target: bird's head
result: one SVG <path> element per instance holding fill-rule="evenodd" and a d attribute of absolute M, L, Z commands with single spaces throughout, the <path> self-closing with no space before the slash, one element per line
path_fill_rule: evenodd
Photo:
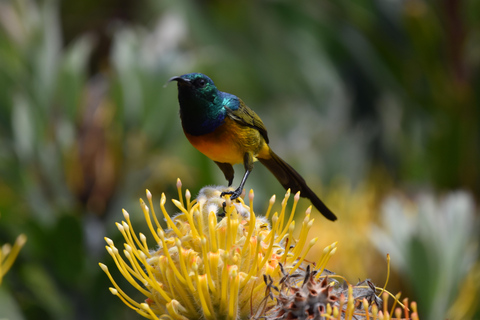
<path fill-rule="evenodd" d="M 177 81 L 178 90 L 180 102 L 182 99 L 189 100 L 190 103 L 194 101 L 191 100 L 198 100 L 195 102 L 208 103 L 216 103 L 218 99 L 219 92 L 214 83 L 209 77 L 201 73 L 191 73 L 178 76 L 176 76 L 169 79 L 169 82 L 173 81 Z"/>
<path fill-rule="evenodd" d="M 180 116 L 182 120 L 182 124 L 185 132 L 195 135 L 199 135 L 211 132 L 221 124 L 224 120 L 226 111 L 224 107 L 225 103 L 225 93 L 220 92 L 210 78 L 203 74 L 199 73 L 190 73 L 180 76 L 176 76 L 169 79 L 169 81 L 177 81 L 178 91 L 178 97 L 180 108 Z"/>

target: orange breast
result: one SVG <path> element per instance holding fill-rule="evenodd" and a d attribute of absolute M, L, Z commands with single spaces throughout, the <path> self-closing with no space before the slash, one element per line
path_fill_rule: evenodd
<path fill-rule="evenodd" d="M 185 133 L 186 136 L 192 145 L 201 152 L 211 159 L 217 162 L 235 164 L 243 162 L 245 152 L 251 152 L 255 157 L 262 147 L 267 144 L 256 129 L 244 126 L 227 117 L 224 124 L 211 133 L 199 136 L 195 136 Z"/>

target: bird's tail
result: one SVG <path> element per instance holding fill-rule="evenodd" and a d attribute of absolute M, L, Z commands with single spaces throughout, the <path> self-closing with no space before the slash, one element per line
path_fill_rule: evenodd
<path fill-rule="evenodd" d="M 257 158 L 261 163 L 269 169 L 286 190 L 290 188 L 293 193 L 300 191 L 300 195 L 309 199 L 312 203 L 320 212 L 324 216 L 331 221 L 335 221 L 337 218 L 331 211 L 306 184 L 305 180 L 301 177 L 299 173 L 270 149 L 269 152 L 270 157 L 262 158 Z"/>

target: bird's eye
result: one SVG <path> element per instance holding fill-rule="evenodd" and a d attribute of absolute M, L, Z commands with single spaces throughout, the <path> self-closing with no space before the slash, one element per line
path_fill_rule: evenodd
<path fill-rule="evenodd" d="M 201 88 L 205 87 L 206 83 L 205 79 L 199 78 L 201 79 L 197 79 L 195 82 L 196 87 Z"/>

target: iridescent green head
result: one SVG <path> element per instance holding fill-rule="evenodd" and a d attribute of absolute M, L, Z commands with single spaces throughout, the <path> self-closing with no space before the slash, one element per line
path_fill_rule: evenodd
<path fill-rule="evenodd" d="M 213 81 L 206 75 L 199 73 L 191 73 L 180 76 L 176 76 L 169 79 L 169 81 L 177 81 L 178 91 L 178 97 L 180 108 L 180 115 L 182 120 L 182 124 L 185 131 L 190 134 L 199 135 L 211 132 L 217 127 L 223 123 L 226 115 L 225 105 L 229 105 L 231 99 L 225 99 L 226 95 L 231 96 L 218 90 Z"/>
<path fill-rule="evenodd" d="M 209 77 L 201 73 L 190 73 L 180 76 L 176 76 L 169 79 L 169 81 L 177 81 L 180 106 L 182 108 L 191 105 L 205 104 L 205 107 L 211 108 L 220 103 L 219 98 L 219 92 L 214 83 Z"/>

